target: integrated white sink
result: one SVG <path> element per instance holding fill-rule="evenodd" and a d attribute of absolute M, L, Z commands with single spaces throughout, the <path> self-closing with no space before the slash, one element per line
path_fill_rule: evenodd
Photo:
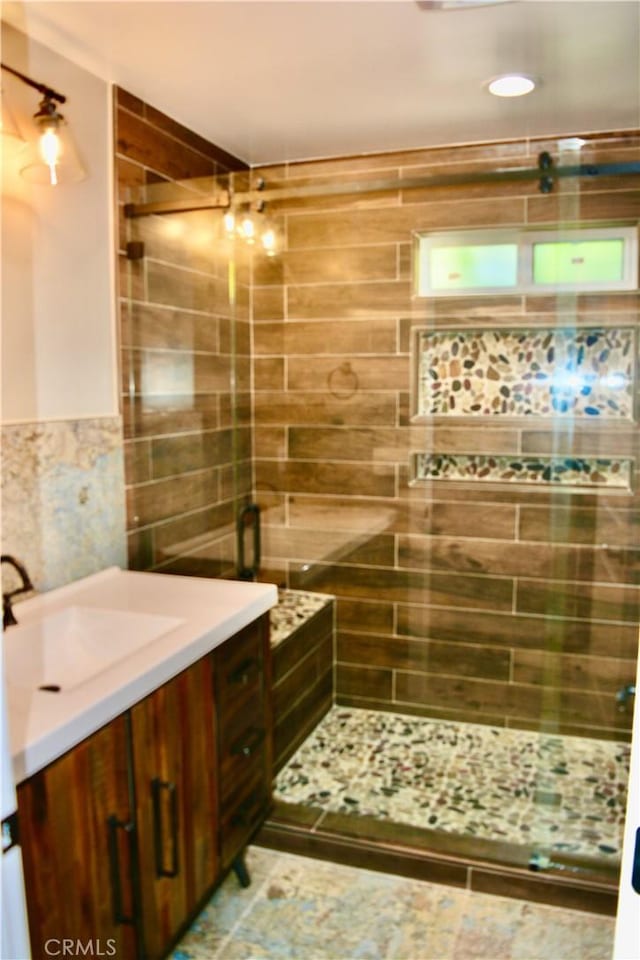
<path fill-rule="evenodd" d="M 44 617 L 39 621 L 10 628 L 5 645 L 5 676 L 9 685 L 32 690 L 44 690 L 55 693 L 71 691 L 100 674 L 106 669 L 163 636 L 183 623 L 179 618 L 136 612 L 71 605 Z"/>
<path fill-rule="evenodd" d="M 214 649 L 277 603 L 276 585 L 177 576 L 109 568 L 75 582 L 14 604 L 18 624 L 8 628 L 2 635 L 2 657 L 14 778 L 21 783 Z"/>

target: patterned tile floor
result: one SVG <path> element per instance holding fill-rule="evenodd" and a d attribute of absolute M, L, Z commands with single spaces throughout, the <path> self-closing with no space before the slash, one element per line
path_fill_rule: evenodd
<path fill-rule="evenodd" d="M 480 725 L 438 721 L 396 714 L 334 706 L 277 777 L 274 794 L 279 801 L 321 808 L 328 811 L 364 815 L 402 824 L 535 847 L 539 851 L 560 851 L 580 857 L 618 859 L 623 829 L 630 750 L 628 744 L 517 731 Z"/>
<path fill-rule="evenodd" d="M 229 876 L 173 953 L 172 960 L 252 960 L 260 958 L 291 958 L 295 960 L 469 960 L 608 960 L 611 955 L 615 925 L 612 918 L 498 897 L 255 848 L 249 848 L 247 862 L 252 875 L 252 886 L 242 890 L 233 875 Z"/>

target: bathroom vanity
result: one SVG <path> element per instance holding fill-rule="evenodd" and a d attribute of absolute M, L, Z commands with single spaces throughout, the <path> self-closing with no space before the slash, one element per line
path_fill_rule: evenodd
<path fill-rule="evenodd" d="M 92 943 L 93 954 L 150 960 L 165 956 L 228 870 L 234 866 L 241 882 L 248 882 L 241 852 L 269 810 L 272 772 L 268 610 L 276 601 L 276 590 L 271 585 L 202 580 L 110 570 L 17 607 L 20 625 L 7 632 L 5 662 L 14 765 L 18 782 L 18 810 L 33 957 L 47 956 L 47 940 Z M 50 636 L 63 628 L 67 647 L 80 644 L 76 654 L 86 653 L 81 635 L 68 624 L 89 621 L 101 611 L 133 616 L 121 622 L 121 638 L 141 614 L 152 639 L 92 674 L 88 653 L 85 667 L 68 667 L 69 687 L 46 655 L 60 638 Z M 29 682 L 20 642 L 32 648 L 33 672 Z"/>

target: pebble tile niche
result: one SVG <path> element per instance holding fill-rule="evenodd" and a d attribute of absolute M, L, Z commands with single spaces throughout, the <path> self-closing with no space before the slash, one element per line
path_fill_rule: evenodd
<path fill-rule="evenodd" d="M 633 414 L 634 332 L 632 328 L 606 329 L 598 328 L 571 328 L 421 332 L 418 351 L 419 365 L 418 416 L 483 416 L 487 415 L 553 417 L 560 415 L 591 419 L 632 420 Z"/>
<path fill-rule="evenodd" d="M 538 484 L 559 484 L 573 487 L 631 489 L 632 459 L 623 459 L 544 457 L 433 454 L 420 453 L 415 456 L 413 476 L 418 481 L 446 480 L 455 481 L 475 481 Z"/>

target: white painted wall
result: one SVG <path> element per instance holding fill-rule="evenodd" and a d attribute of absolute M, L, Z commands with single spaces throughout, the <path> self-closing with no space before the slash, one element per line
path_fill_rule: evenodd
<path fill-rule="evenodd" d="M 89 175 L 83 182 L 51 188 L 31 185 L 18 176 L 16 148 L 2 145 L 2 421 L 6 423 L 110 416 L 118 414 L 112 227 L 111 102 L 108 84 L 4 23 L 2 27 L 2 61 L 66 95 L 69 100 L 61 110 L 67 119 Z M 27 129 L 39 99 L 39 94 L 2 71 L 2 86 L 20 124 Z"/>

